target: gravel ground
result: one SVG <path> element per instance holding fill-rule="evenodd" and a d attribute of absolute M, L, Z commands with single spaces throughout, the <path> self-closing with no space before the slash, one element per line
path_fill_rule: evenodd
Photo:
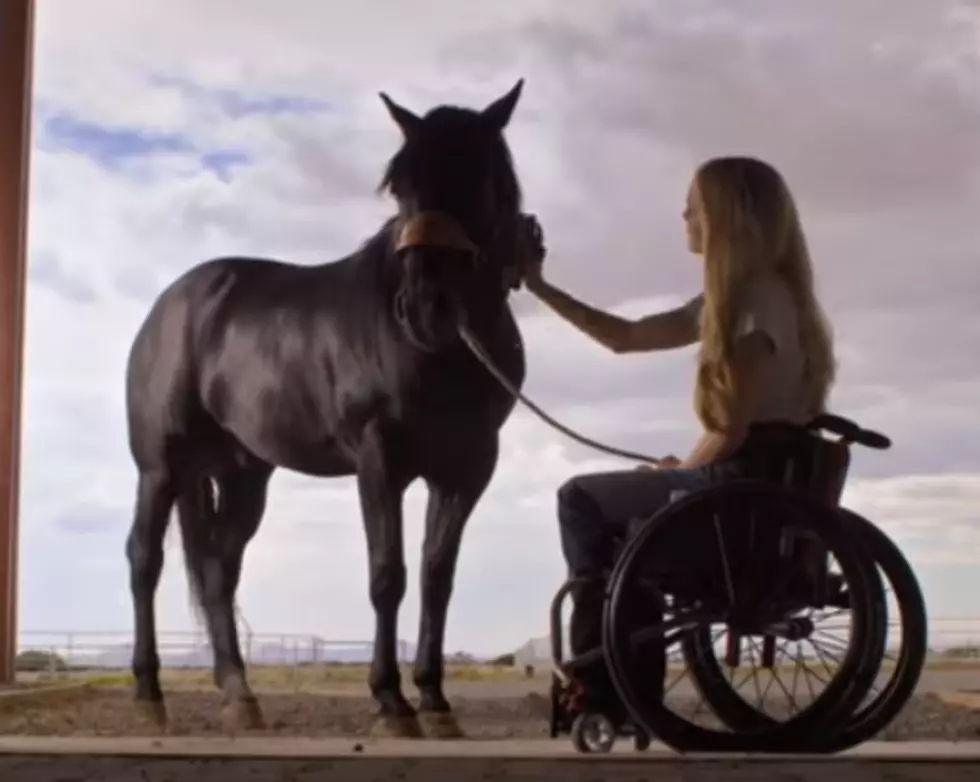
<path fill-rule="evenodd" d="M 135 721 L 129 694 L 121 690 L 95 691 L 86 701 L 54 709 L 29 709 L 21 713 L 0 715 L 0 735 L 153 735 L 156 731 Z M 263 735 L 325 737 L 366 735 L 371 724 L 375 706 L 367 698 L 341 695 L 293 694 L 265 694 L 259 696 L 268 727 Z M 488 740 L 512 738 L 546 738 L 547 732 L 548 700 L 543 694 L 532 693 L 514 697 L 453 697 L 460 724 L 470 738 Z M 900 717 L 877 738 L 896 741 L 914 739 L 977 740 L 980 736 L 980 710 L 948 705 L 933 695 L 919 695 L 911 702 Z M 167 697 L 171 733 L 175 735 L 221 735 L 220 696 L 213 692 L 172 692 Z M 678 711 L 695 707 L 696 701 L 670 700 Z"/>

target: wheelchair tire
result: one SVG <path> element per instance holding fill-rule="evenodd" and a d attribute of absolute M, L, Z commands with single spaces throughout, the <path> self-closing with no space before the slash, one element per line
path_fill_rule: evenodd
<path fill-rule="evenodd" d="M 634 736 L 634 749 L 638 752 L 646 752 L 652 744 L 651 737 L 640 729 L 639 728 Z"/>
<path fill-rule="evenodd" d="M 871 739 L 895 719 L 912 697 L 918 685 L 928 654 L 928 615 L 920 585 L 911 567 L 899 548 L 882 530 L 866 519 L 846 509 L 840 509 L 844 523 L 854 530 L 862 546 L 878 567 L 894 591 L 902 633 L 901 645 L 891 678 L 879 694 L 867 704 L 853 714 L 838 737 L 833 751 L 841 751 Z M 885 605 L 885 623 L 890 623 Z"/>
<path fill-rule="evenodd" d="M 871 563 L 856 550 L 842 517 L 827 513 L 826 506 L 782 487 L 751 481 L 737 481 L 695 492 L 658 512 L 625 547 L 610 579 L 604 617 L 604 648 L 612 677 L 622 699 L 637 724 L 678 751 L 767 752 L 805 751 L 815 734 L 828 738 L 835 732 L 832 726 L 852 714 L 870 689 L 881 662 L 885 641 L 880 619 L 884 600 L 881 582 Z M 838 561 L 851 594 L 853 639 L 830 685 L 803 712 L 785 722 L 758 722 L 745 732 L 725 733 L 700 727 L 668 709 L 663 699 L 641 698 L 634 683 L 642 678 L 642 666 L 631 649 L 632 637 L 627 601 L 653 551 L 667 549 L 671 529 L 691 529 L 679 525 L 696 525 L 711 517 L 719 530 L 725 506 L 734 519 L 734 510 L 751 510 L 765 523 L 790 523 L 820 537 Z"/>
<path fill-rule="evenodd" d="M 902 633 L 902 642 L 892 674 L 884 688 L 868 703 L 861 705 L 844 723 L 843 728 L 817 739 L 809 750 L 823 752 L 840 752 L 871 739 L 895 719 L 911 698 L 918 684 L 928 652 L 927 613 L 921 589 L 909 563 L 891 539 L 870 521 L 849 510 L 836 509 L 847 528 L 857 539 L 865 557 L 874 563 L 895 594 Z M 700 632 L 683 639 L 682 645 L 696 685 L 717 716 L 733 730 L 744 731 L 759 730 L 774 722 L 724 685 L 726 678 L 714 654 L 710 638 Z M 879 620 L 885 637 L 890 623 L 887 604 L 882 600 Z"/>
<path fill-rule="evenodd" d="M 572 743 L 576 751 L 585 754 L 606 754 L 611 752 L 616 743 L 617 735 L 614 725 L 605 715 L 597 712 L 583 712 L 576 717 L 571 727 L 571 735 Z"/>

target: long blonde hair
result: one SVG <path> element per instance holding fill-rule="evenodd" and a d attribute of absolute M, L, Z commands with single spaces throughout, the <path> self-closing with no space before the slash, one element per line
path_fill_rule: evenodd
<path fill-rule="evenodd" d="M 726 157 L 709 160 L 698 169 L 694 181 L 700 211 L 705 267 L 704 305 L 701 318 L 701 340 L 695 396 L 695 410 L 707 431 L 724 432 L 731 420 L 733 402 L 738 391 L 733 374 L 734 329 L 739 303 L 748 282 L 756 278 L 775 275 L 789 287 L 798 311 L 800 341 L 804 357 L 808 412 L 814 414 L 823 411 L 836 371 L 831 328 L 815 295 L 812 265 L 796 204 L 782 176 L 770 165 L 751 157 Z"/>

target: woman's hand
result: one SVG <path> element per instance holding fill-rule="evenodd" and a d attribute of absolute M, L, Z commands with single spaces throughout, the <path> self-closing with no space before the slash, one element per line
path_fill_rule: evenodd
<path fill-rule="evenodd" d="M 682 466 L 682 461 L 672 454 L 659 459 L 653 463 L 641 463 L 635 469 L 642 470 L 670 469 Z"/>
<path fill-rule="evenodd" d="M 519 240 L 518 244 L 520 257 L 518 262 L 522 273 L 522 281 L 527 288 L 532 291 L 543 281 L 542 272 L 546 251 L 543 238 L 543 231 L 535 215 L 525 214 L 520 217 Z"/>

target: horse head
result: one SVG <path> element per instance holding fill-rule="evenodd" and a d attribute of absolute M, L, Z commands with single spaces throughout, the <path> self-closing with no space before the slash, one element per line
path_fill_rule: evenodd
<path fill-rule="evenodd" d="M 509 92 L 480 111 L 452 106 L 438 106 L 421 117 L 381 93 L 382 101 L 403 135 L 403 144 L 389 163 L 380 188 L 392 194 L 399 208 L 392 235 L 401 274 L 396 300 L 400 322 L 416 343 L 432 351 L 455 340 L 460 317 L 476 322 L 501 312 L 510 289 L 517 287 L 522 277 L 522 233 L 526 227 L 521 215 L 521 193 L 511 155 L 503 134 L 521 94 L 522 79 Z"/>

